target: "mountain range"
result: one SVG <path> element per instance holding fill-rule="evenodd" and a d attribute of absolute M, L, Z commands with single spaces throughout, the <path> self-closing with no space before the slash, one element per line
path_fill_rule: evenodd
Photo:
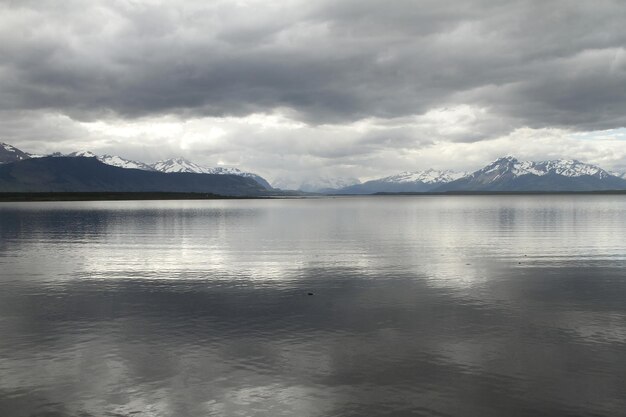
<path fill-rule="evenodd" d="M 221 175 L 234 175 L 249 178 L 251 178 L 267 189 L 271 189 L 273 188 L 267 180 L 256 174 L 242 171 L 236 168 L 220 167 L 204 167 L 180 157 L 160 161 L 149 166 L 151 169 L 162 172 L 169 173 L 195 173 Z"/>
<path fill-rule="evenodd" d="M 62 157 L 49 156 L 37 158 L 30 158 L 0 165 L 0 192 L 165 192 L 206 193 L 229 196 L 255 196 L 267 194 L 268 190 L 252 179 L 235 175 L 202 174 L 190 173 L 172 173 L 115 167 L 104 163 L 95 158 L 81 157 Z"/>
<path fill-rule="evenodd" d="M 316 176 L 314 177 L 310 177 L 301 182 L 297 189 L 300 191 L 312 193 L 327 193 L 332 192 L 337 189 L 343 188 L 354 185 L 360 184 L 360 180 L 355 178 L 320 176 Z M 285 179 L 279 179 L 274 182 L 274 185 L 279 188 L 285 189 L 291 188 L 289 178 Z"/>
<path fill-rule="evenodd" d="M 509 192 L 538 191 L 543 192 L 556 191 L 589 191 L 626 190 L 626 179 L 610 173 L 597 166 L 583 163 L 576 160 L 555 160 L 536 162 L 518 160 L 510 155 L 499 159 L 472 173 L 462 173 L 451 171 L 440 171 L 431 169 L 424 171 L 409 172 L 365 182 L 361 184 L 332 190 L 332 194 L 359 194 L 417 192 L 463 192 L 467 191 L 488 192 Z"/>
<path fill-rule="evenodd" d="M 438 186 L 434 191 L 440 192 L 457 191 L 593 191 L 626 189 L 626 180 L 617 176 L 613 175 L 599 167 L 574 160 L 556 160 L 536 162 L 526 161 L 520 161 L 514 157 L 508 156 L 497 160 L 481 169 L 459 179 Z"/>
<path fill-rule="evenodd" d="M 453 181 L 466 175 L 465 173 L 461 173 L 448 170 L 442 171 L 431 169 L 423 171 L 406 172 L 386 177 L 348 186 L 327 192 L 346 194 L 370 194 L 384 192 L 392 193 L 405 192 L 426 192 L 431 191 L 440 185 Z"/>
<path fill-rule="evenodd" d="M 98 155 L 89 151 L 78 151 L 67 154 L 63 154 L 58 152 L 48 155 L 52 157 L 75 157 L 94 158 L 107 165 L 128 169 L 137 169 L 147 171 L 156 171 L 168 173 L 189 173 L 223 175 L 234 175 L 253 179 L 262 186 L 270 191 L 273 188 L 268 181 L 256 174 L 242 171 L 236 168 L 218 167 L 209 168 L 198 165 L 181 157 L 159 161 L 153 164 L 148 164 L 138 161 L 130 160 L 119 156 L 104 154 L 106 155 Z M 20 161 L 31 158 L 38 158 L 42 156 L 27 153 L 20 150 L 11 145 L 4 143 L 0 143 L 0 164 Z"/>
<path fill-rule="evenodd" d="M 182 158 L 173 158 L 150 164 L 110 155 L 98 155 L 84 150 L 65 155 L 58 153 L 43 157 L 30 154 L 4 143 L 0 143 L 0 191 L 136 191 L 203 192 L 230 195 L 257 195 L 277 190 L 259 175 L 234 168 L 216 167 L 204 167 Z M 510 155 L 496 160 L 482 168 L 470 173 L 429 169 L 422 171 L 406 172 L 360 183 L 358 179 L 343 179 L 321 178 L 301 183 L 301 191 L 329 194 L 352 194 L 446 192 L 547 192 L 626 190 L 626 179 L 623 174 L 611 173 L 599 167 L 575 160 L 521 161 Z"/>
<path fill-rule="evenodd" d="M 150 165 L 140 162 L 126 159 L 119 156 L 107 155 L 97 155 L 89 151 L 78 151 L 65 155 L 58 153 L 53 154 L 50 156 L 61 157 L 65 156 L 72 157 L 78 157 L 95 158 L 104 164 L 113 166 L 121 168 L 132 169 L 137 169 L 149 171 L 155 171 L 155 169 Z"/>
<path fill-rule="evenodd" d="M 268 190 L 273 188 L 268 181 L 256 174 L 242 171 L 236 168 L 218 167 L 204 167 L 180 157 L 162 160 L 150 165 L 142 162 L 130 160 L 118 156 L 106 155 L 97 155 L 88 151 L 81 151 L 71 153 L 66 156 L 75 157 L 89 157 L 96 158 L 103 163 L 109 165 L 124 168 L 139 169 L 149 171 L 156 171 L 168 173 L 191 173 L 204 174 L 227 175 L 235 175 L 253 179 Z M 55 156 L 64 156 L 61 154 L 52 154 Z"/>
<path fill-rule="evenodd" d="M 0 143 L 0 164 L 7 163 L 15 162 L 31 158 L 31 155 L 16 148 L 11 145 L 4 143 Z"/>

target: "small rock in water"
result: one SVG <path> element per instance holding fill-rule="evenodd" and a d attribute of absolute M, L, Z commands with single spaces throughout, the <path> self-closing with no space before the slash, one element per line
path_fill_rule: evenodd
<path fill-rule="evenodd" d="M 306 293 L 310 296 L 315 295 L 313 294 L 315 293 L 311 292 Z"/>

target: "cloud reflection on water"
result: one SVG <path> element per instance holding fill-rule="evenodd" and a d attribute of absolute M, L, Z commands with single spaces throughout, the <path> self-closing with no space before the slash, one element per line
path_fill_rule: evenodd
<path fill-rule="evenodd" d="M 82 414 L 199 415 L 491 415 L 612 414 L 626 406 L 619 387 L 626 368 L 622 353 L 626 343 L 624 252 L 626 207 L 619 198 L 453 198 L 431 199 L 347 199 L 299 201 L 191 202 L 30 205 L 7 205 L 0 208 L 0 264 L 5 272 L 0 300 L 0 371 L 0 414 L 18 417 L 37 415 L 77 416 Z"/>

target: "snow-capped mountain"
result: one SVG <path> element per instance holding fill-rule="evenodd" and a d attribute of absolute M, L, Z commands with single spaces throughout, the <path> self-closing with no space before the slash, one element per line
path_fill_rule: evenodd
<path fill-rule="evenodd" d="M 467 176 L 438 187 L 434 191 L 576 191 L 599 190 L 622 189 L 626 188 L 626 181 L 609 173 L 601 168 L 575 160 L 554 160 L 537 162 L 527 161 L 522 161 L 510 156 L 500 158 L 481 169 Z"/>
<path fill-rule="evenodd" d="M 492 191 L 516 192 L 521 191 L 543 191 L 547 192 L 578 191 L 626 190 L 626 173 L 611 173 L 597 166 L 574 160 L 561 159 L 536 162 L 530 161 L 521 161 L 511 156 L 507 156 L 496 160 L 484 167 L 468 175 L 463 173 L 446 170 L 441 171 L 432 169 L 423 171 L 405 172 L 361 183 L 357 179 L 320 177 L 302 182 L 299 188 L 302 191 L 335 194 L 370 194 L 382 192 L 394 193 L 405 192 Z M 226 167 L 204 167 L 183 158 L 176 158 L 160 161 L 152 165 L 111 155 L 99 155 L 85 150 L 68 154 L 55 153 L 47 156 L 94 158 L 107 165 L 127 169 L 173 173 L 192 173 L 222 175 L 231 175 L 253 179 L 256 183 L 268 190 L 274 189 L 266 180 L 256 174 Z M 33 158 L 37 158 L 42 156 L 30 154 L 6 143 L 0 143 L 0 164 L 22 163 L 29 164 Z M 292 178 L 277 183 L 279 188 L 294 188 Z"/>
<path fill-rule="evenodd" d="M 133 169 L 138 169 L 148 171 L 155 171 L 152 167 L 142 162 L 131 160 L 126 159 L 119 156 L 105 154 L 105 155 L 98 156 L 98 159 L 105 164 L 114 166 L 122 168 Z"/>
<path fill-rule="evenodd" d="M 254 179 L 258 183 L 267 189 L 272 189 L 272 186 L 262 177 L 256 174 L 242 171 L 236 168 L 216 167 L 204 167 L 186 159 L 180 157 L 159 161 L 152 165 L 151 168 L 157 171 L 169 173 L 191 173 L 223 175 L 235 175 Z"/>
<path fill-rule="evenodd" d="M 309 177 L 302 180 L 291 177 L 283 177 L 275 178 L 273 182 L 275 188 L 285 190 L 295 190 L 314 193 L 322 193 L 326 191 L 357 184 L 361 184 L 357 178 L 343 177 L 334 177 L 322 175 L 321 176 Z"/>
<path fill-rule="evenodd" d="M 368 194 L 384 192 L 427 192 L 438 186 L 442 185 L 463 177 L 465 173 L 448 170 L 442 170 L 429 169 L 422 171 L 408 171 L 382 178 L 368 181 L 361 184 L 340 188 L 332 192 L 343 194 Z"/>
<path fill-rule="evenodd" d="M 491 182 L 499 179 L 504 176 L 509 177 L 518 177 L 530 174 L 537 176 L 542 176 L 552 174 L 569 177 L 593 176 L 599 178 L 606 178 L 612 175 L 608 172 L 594 165 L 586 164 L 576 160 L 553 160 L 537 162 L 527 161 L 521 161 L 511 156 L 500 158 L 483 168 L 471 174 L 469 177 L 487 179 Z"/>
<path fill-rule="evenodd" d="M 97 158 L 101 162 L 105 164 L 122 168 L 133 169 L 137 169 L 149 171 L 155 171 L 152 167 L 142 162 L 130 160 L 123 158 L 119 156 L 109 155 L 97 155 L 92 152 L 88 151 L 80 151 L 74 152 L 66 155 L 72 157 L 84 157 Z"/>
<path fill-rule="evenodd" d="M 413 183 L 420 182 L 426 184 L 441 184 L 453 181 L 467 175 L 465 172 L 457 172 L 449 170 L 439 170 L 429 169 L 424 171 L 417 171 L 411 172 L 407 171 L 402 173 L 382 178 L 376 181 L 379 181 L 393 183 Z"/>
<path fill-rule="evenodd" d="M 268 191 L 253 179 L 230 175 L 169 174 L 160 172 L 116 167 L 102 163 L 95 158 L 62 156 L 58 157 L 29 158 L 19 161 L 0 165 L 0 192 L 64 192 L 163 193 L 196 193 L 229 196 L 254 196 L 267 195 Z"/>
<path fill-rule="evenodd" d="M 242 171 L 237 168 L 229 167 L 211 167 L 213 168 L 207 168 L 209 174 L 224 175 L 235 175 L 254 179 L 258 183 L 264 187 L 269 190 L 273 189 L 272 185 L 266 180 L 262 177 L 257 174 L 248 172 Z"/>
<path fill-rule="evenodd" d="M 354 185 L 361 183 L 357 178 L 335 177 L 325 177 L 321 176 L 319 177 L 309 178 L 301 182 L 297 189 L 300 191 L 316 193 L 323 193 L 335 190 L 336 189 Z M 284 188 L 292 188 L 290 187 L 281 187 Z"/>
<path fill-rule="evenodd" d="M 0 164 L 14 162 L 30 158 L 32 156 L 27 153 L 20 150 L 11 145 L 4 143 L 0 142 Z"/>
<path fill-rule="evenodd" d="M 207 168 L 201 166 L 185 159 L 180 157 L 178 158 L 173 158 L 165 160 L 159 161 L 150 166 L 157 171 L 169 173 L 209 173 Z"/>
<path fill-rule="evenodd" d="M 612 174 L 597 166 L 585 163 L 575 160 L 552 160 L 548 161 L 540 162 L 535 163 L 535 167 L 540 173 L 535 175 L 544 175 L 552 173 L 568 177 L 578 177 L 587 175 L 599 178 L 607 178 L 612 175 Z"/>
<path fill-rule="evenodd" d="M 600 178 L 605 178 L 611 175 L 606 171 L 594 165 L 586 164 L 576 160 L 553 160 L 537 162 L 527 161 L 520 161 L 510 155 L 506 157 L 500 158 L 478 171 L 471 174 L 471 177 L 483 176 L 492 180 L 500 178 L 503 175 L 517 177 L 530 174 L 538 176 L 553 174 L 569 177 L 578 177 L 586 175 L 593 176 Z"/>

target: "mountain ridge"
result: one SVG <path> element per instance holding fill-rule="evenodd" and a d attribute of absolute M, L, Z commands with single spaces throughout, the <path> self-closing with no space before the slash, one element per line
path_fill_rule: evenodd
<path fill-rule="evenodd" d="M 228 196 L 257 196 L 264 195 L 269 191 L 252 179 L 234 175 L 201 174 L 189 173 L 168 173 L 116 167 L 105 164 L 95 158 L 83 157 L 51 157 L 31 158 L 0 165 L 0 192 L 160 192 L 205 193 Z"/>
<path fill-rule="evenodd" d="M 626 180 L 613 175 L 597 166 L 570 159 L 551 160 L 535 162 L 531 161 L 521 161 L 511 156 L 499 158 L 482 168 L 464 177 L 440 186 L 434 189 L 435 192 L 459 191 L 582 191 L 626 189 Z"/>
<path fill-rule="evenodd" d="M 65 156 L 73 157 L 77 157 L 96 158 L 101 162 L 108 165 L 115 166 L 120 168 L 133 169 L 139 169 L 149 171 L 154 171 L 154 169 L 149 165 L 142 162 L 131 160 L 115 155 L 110 155 L 106 154 L 102 155 L 98 155 L 90 151 L 77 151 L 71 153 Z"/>
<path fill-rule="evenodd" d="M 626 189 L 626 174 L 611 173 L 595 165 L 584 163 L 575 159 L 558 159 L 539 161 L 523 161 L 509 155 L 498 159 L 475 171 L 467 173 L 444 170 L 428 169 L 420 171 L 407 171 L 361 183 L 358 179 L 335 179 L 322 176 L 320 181 L 302 182 L 300 189 L 305 187 L 312 188 L 303 191 L 331 194 L 357 194 L 468 191 L 491 192 L 507 192 L 542 191 L 540 192 L 622 190 Z M 157 172 L 164 174 L 193 174 L 234 176 L 251 179 L 266 190 L 276 190 L 263 178 L 253 173 L 241 171 L 237 168 L 217 167 L 212 168 L 204 167 L 181 157 L 159 161 L 151 165 L 111 155 L 100 155 L 87 151 L 78 151 L 67 155 L 56 153 L 48 157 L 64 158 L 93 159 L 103 164 L 121 169 Z M 0 167 L 13 163 L 45 158 L 27 153 L 11 145 L 0 142 Z"/>
<path fill-rule="evenodd" d="M 149 166 L 155 170 L 162 172 L 171 173 L 176 172 L 199 173 L 221 175 L 236 175 L 253 179 L 269 190 L 273 189 L 272 185 L 262 177 L 254 173 L 242 171 L 237 168 L 217 167 L 207 168 L 181 157 L 177 157 L 159 161 Z"/>
<path fill-rule="evenodd" d="M 147 171 L 157 171 L 169 173 L 177 172 L 180 173 L 200 173 L 220 175 L 235 175 L 248 178 L 252 178 L 264 187 L 269 190 L 273 189 L 272 185 L 262 177 L 254 173 L 242 171 L 237 168 L 217 167 L 211 168 L 203 167 L 181 157 L 160 161 L 154 164 L 149 164 L 142 162 L 128 159 L 115 155 L 99 155 L 89 151 L 82 150 L 66 154 L 56 152 L 46 156 L 61 157 L 75 157 L 94 158 L 107 165 L 128 169 L 137 169 Z M 0 164 L 18 161 L 31 158 L 39 158 L 43 156 L 35 155 L 24 152 L 13 146 L 5 143 L 0 142 Z M 178 169 L 173 167 L 171 161 L 175 161 L 179 165 Z"/>
<path fill-rule="evenodd" d="M 372 180 L 330 191 L 333 193 L 342 194 L 369 194 L 385 192 L 394 192 L 398 193 L 405 192 L 428 192 L 440 185 L 454 180 L 465 174 L 449 170 L 436 170 L 431 168 L 423 171 L 406 171 L 393 175 Z"/>
<path fill-rule="evenodd" d="M 0 164 L 14 162 L 30 158 L 32 156 L 9 144 L 0 141 Z"/>

